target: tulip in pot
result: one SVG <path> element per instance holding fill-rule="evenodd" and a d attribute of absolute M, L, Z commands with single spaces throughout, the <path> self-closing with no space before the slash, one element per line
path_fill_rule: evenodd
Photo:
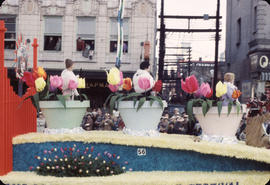
<path fill-rule="evenodd" d="M 193 98 L 188 101 L 187 108 L 187 112 L 191 120 L 195 121 L 195 117 L 197 119 L 202 129 L 202 133 L 201 138 L 204 140 L 219 142 L 228 143 L 235 143 L 236 139 L 235 135 L 239 126 L 240 122 L 242 118 L 242 113 L 246 111 L 246 106 L 239 103 L 237 99 L 241 94 L 241 92 L 229 84 L 224 83 L 220 82 L 216 85 L 216 94 L 217 100 L 211 100 L 212 94 L 213 96 L 213 91 L 208 83 L 203 83 L 199 86 L 198 82 L 195 76 L 191 76 L 187 78 L 186 77 L 186 81 L 181 80 L 182 89 L 186 92 L 190 94 Z"/>
<path fill-rule="evenodd" d="M 158 124 L 162 115 L 163 110 L 167 105 L 166 101 L 163 101 L 158 94 L 162 87 L 162 82 L 160 81 L 155 82 L 150 74 L 145 70 L 138 69 L 134 76 L 132 80 L 129 78 L 124 78 L 123 80 L 122 72 L 118 71 L 114 69 L 109 72 L 107 76 L 110 89 L 113 93 L 107 98 L 106 103 L 109 104 L 111 112 L 114 109 L 118 109 L 122 118 L 122 119 L 125 124 L 124 133 L 133 135 L 142 136 L 154 136 L 158 135 L 158 129 L 157 131 Z M 134 86 L 134 92 L 129 92 L 132 90 L 132 86 Z M 114 78 L 111 72 L 114 72 Z"/>
<path fill-rule="evenodd" d="M 86 110 L 90 105 L 89 100 L 83 100 L 88 98 L 84 95 L 80 95 L 76 89 L 85 88 L 85 80 L 81 78 L 75 77 L 72 71 L 67 71 L 67 73 L 62 73 L 62 76 L 51 76 L 47 78 L 46 72 L 40 66 L 32 72 L 24 72 L 24 75 L 22 79 L 28 86 L 26 94 L 27 99 L 31 99 L 38 112 L 42 111 L 43 115 L 44 114 L 48 129 L 72 128 L 79 127 L 83 117 Z M 79 100 L 73 100 L 77 98 Z"/>

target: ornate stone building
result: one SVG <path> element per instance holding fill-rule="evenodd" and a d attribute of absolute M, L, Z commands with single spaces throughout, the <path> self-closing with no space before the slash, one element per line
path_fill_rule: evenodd
<path fill-rule="evenodd" d="M 263 93 L 270 94 L 270 44 L 270 6 L 266 1 L 260 0 L 227 0 L 227 19 L 226 42 L 226 59 L 228 70 L 236 73 L 236 79 L 239 87 L 243 92 L 243 101 L 247 100 L 251 95 L 255 95 L 259 96 Z"/>
<path fill-rule="evenodd" d="M 14 56 L 15 42 L 21 33 L 24 39 L 30 39 L 32 44 L 33 38 L 38 38 L 38 66 L 43 66 L 49 74 L 59 74 L 64 67 L 64 59 L 71 58 L 75 63 L 75 71 L 82 68 L 87 80 L 88 94 L 91 98 L 91 92 L 95 86 L 102 88 L 105 84 L 105 80 L 106 76 L 104 70 L 114 66 L 116 58 L 117 28 L 117 24 L 116 20 L 118 8 L 118 0 L 6 0 L 0 9 L 0 19 L 5 19 L 7 30 L 5 41 L 6 46 L 5 55 L 5 66 L 11 68 L 14 64 L 15 54 Z M 150 42 L 150 63 L 154 65 L 155 47 L 156 19 L 156 0 L 125 0 L 124 24 L 124 53 L 121 68 L 127 75 L 131 76 L 139 66 L 144 54 L 143 44 L 146 40 Z M 29 50 L 30 68 L 32 65 L 32 47 L 30 46 Z M 82 48 L 79 43 L 84 43 Z"/>

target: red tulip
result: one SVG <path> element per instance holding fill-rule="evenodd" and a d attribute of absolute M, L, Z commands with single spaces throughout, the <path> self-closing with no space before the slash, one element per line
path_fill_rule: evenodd
<path fill-rule="evenodd" d="M 158 92 L 160 92 L 162 89 L 162 81 L 160 80 L 158 80 L 155 84 L 152 90 Z"/>
<path fill-rule="evenodd" d="M 150 89 L 150 80 L 146 77 L 140 77 L 138 81 L 139 88 L 140 88 L 146 91 L 149 87 Z"/>
<path fill-rule="evenodd" d="M 35 87 L 35 81 L 33 76 L 31 72 L 25 71 L 27 72 L 24 72 L 22 79 L 27 85 L 29 87 Z"/>
<path fill-rule="evenodd" d="M 186 78 L 185 83 L 182 79 L 181 82 L 182 90 L 186 92 L 187 93 L 191 94 L 197 91 L 199 87 L 198 82 L 195 76 L 193 75 L 191 76 Z"/>

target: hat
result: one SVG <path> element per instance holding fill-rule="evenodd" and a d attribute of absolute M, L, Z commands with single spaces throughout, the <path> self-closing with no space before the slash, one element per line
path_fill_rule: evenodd
<path fill-rule="evenodd" d="M 142 70 L 147 69 L 150 65 L 151 64 L 147 61 L 145 61 L 141 63 L 140 66 L 141 71 Z"/>

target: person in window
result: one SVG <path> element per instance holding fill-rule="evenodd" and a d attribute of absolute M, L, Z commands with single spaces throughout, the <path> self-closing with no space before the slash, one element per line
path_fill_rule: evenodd
<path fill-rule="evenodd" d="M 124 42 L 123 45 L 123 52 L 124 54 L 128 52 L 128 47 L 127 43 Z"/>
<path fill-rule="evenodd" d="M 85 46 L 85 47 L 82 53 L 83 57 L 88 58 L 89 57 L 90 49 L 90 45 L 86 43 Z"/>
<path fill-rule="evenodd" d="M 80 38 L 82 37 L 78 37 L 77 42 L 77 51 L 83 51 L 85 47 L 85 42 Z"/>
<path fill-rule="evenodd" d="M 62 50 L 61 49 L 61 37 L 59 37 L 55 46 L 55 50 L 58 51 Z"/>
<path fill-rule="evenodd" d="M 55 43 L 52 36 L 50 36 L 47 40 L 47 42 L 45 42 L 45 50 L 54 50 L 55 48 Z"/>

